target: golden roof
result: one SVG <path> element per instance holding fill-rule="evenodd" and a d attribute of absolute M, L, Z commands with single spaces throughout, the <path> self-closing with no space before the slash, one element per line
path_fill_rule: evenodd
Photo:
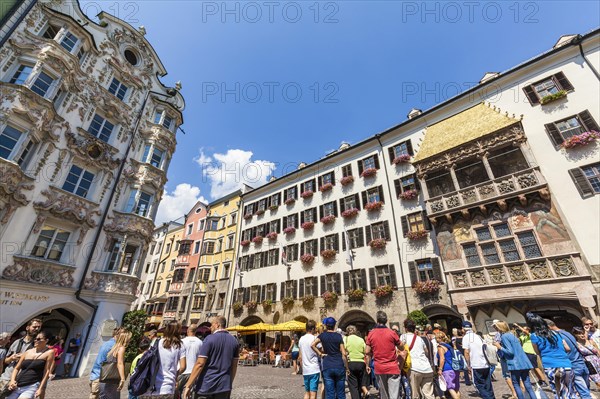
<path fill-rule="evenodd" d="M 519 120 L 500 113 L 498 109 L 494 109 L 483 103 L 481 103 L 426 128 L 425 136 L 422 144 L 415 158 L 415 161 L 420 161 L 464 144 L 471 141 L 487 135 L 514 124 Z"/>

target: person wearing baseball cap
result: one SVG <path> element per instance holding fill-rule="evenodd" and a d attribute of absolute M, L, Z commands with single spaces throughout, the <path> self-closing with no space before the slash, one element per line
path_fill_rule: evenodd
<path fill-rule="evenodd" d="M 347 353 L 344 345 L 342 336 L 335 331 L 336 321 L 333 317 L 328 317 L 323 320 L 326 330 L 322 333 L 312 342 L 311 347 L 318 356 L 322 358 L 322 370 L 325 389 L 328 399 L 345 399 L 345 385 L 346 375 L 349 371 L 347 357 Z M 321 349 L 317 346 L 321 344 Z"/>

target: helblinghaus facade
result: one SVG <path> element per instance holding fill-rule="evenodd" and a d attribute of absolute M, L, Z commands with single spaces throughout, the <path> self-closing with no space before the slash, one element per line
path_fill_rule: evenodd
<path fill-rule="evenodd" d="M 10 18 L 12 29 L 0 49 L 0 242 L 2 249 L 0 288 L 2 331 L 17 332 L 32 317 L 41 317 L 46 328 L 68 340 L 78 331 L 86 338 L 77 372 L 81 374 L 95 354 L 137 295 L 142 262 L 152 239 L 156 209 L 163 193 L 168 165 L 176 145 L 175 133 L 182 122 L 183 97 L 175 90 L 163 86 L 158 77 L 166 75 L 166 70 L 150 44 L 144 37 L 145 33 L 106 13 L 99 14 L 99 25 L 84 15 L 76 2 L 27 2 L 32 6 Z"/>

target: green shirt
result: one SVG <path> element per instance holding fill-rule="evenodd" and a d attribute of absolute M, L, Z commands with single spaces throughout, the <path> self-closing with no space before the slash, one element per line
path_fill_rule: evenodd
<path fill-rule="evenodd" d="M 365 351 L 366 345 L 364 340 L 360 337 L 356 335 L 352 335 L 345 337 L 344 342 L 345 347 L 349 355 L 349 362 L 364 362 Z"/>
<path fill-rule="evenodd" d="M 532 344 L 530 336 L 524 334 L 519 337 L 519 338 L 521 342 L 524 352 L 528 354 L 535 354 L 535 351 Z"/>
<path fill-rule="evenodd" d="M 134 359 L 131 365 L 130 372 L 130 374 L 133 374 L 139 360 L 142 357 L 144 353 L 140 353 L 142 354 L 138 354 Z"/>

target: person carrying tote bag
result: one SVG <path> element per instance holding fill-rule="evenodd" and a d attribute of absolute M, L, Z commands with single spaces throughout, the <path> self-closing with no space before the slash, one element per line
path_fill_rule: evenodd
<path fill-rule="evenodd" d="M 124 386 L 127 375 L 125 369 L 124 357 L 126 348 L 131 338 L 131 332 L 123 331 L 117 336 L 115 345 L 113 347 L 107 355 L 107 360 L 102 363 L 100 378 L 100 399 L 120 399 L 120 392 Z"/>

